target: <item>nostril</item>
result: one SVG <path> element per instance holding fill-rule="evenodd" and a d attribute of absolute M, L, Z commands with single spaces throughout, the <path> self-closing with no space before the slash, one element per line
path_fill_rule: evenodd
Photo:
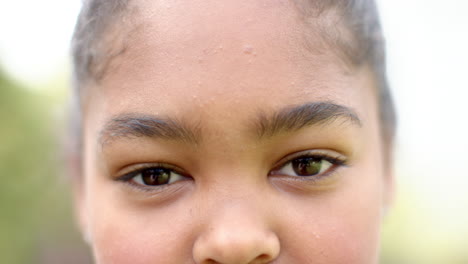
<path fill-rule="evenodd" d="M 268 263 L 273 259 L 270 255 L 266 254 L 262 254 L 260 255 L 250 262 L 247 264 L 264 264 Z M 208 259 L 204 261 L 203 264 L 220 264 L 220 262 L 215 261 L 217 260 L 210 259 Z"/>
<path fill-rule="evenodd" d="M 260 255 L 248 264 L 263 264 L 267 263 L 273 259 L 270 255 L 266 254 L 262 254 Z"/>

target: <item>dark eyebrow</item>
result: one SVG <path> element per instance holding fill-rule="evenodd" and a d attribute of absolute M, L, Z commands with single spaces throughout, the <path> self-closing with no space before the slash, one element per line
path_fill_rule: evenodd
<path fill-rule="evenodd" d="M 156 116 L 141 114 L 123 114 L 114 117 L 107 122 L 100 133 L 100 141 L 103 146 L 116 138 L 150 137 L 153 138 L 160 138 L 168 140 L 176 140 L 183 141 L 188 143 L 197 144 L 200 138 L 200 134 L 197 127 L 186 124 L 173 119 L 156 117 Z"/>
<path fill-rule="evenodd" d="M 260 138 L 273 136 L 282 132 L 290 132 L 298 130 L 307 126 L 322 124 L 334 121 L 338 119 L 343 119 L 343 121 L 348 121 L 360 127 L 362 125 L 361 121 L 355 111 L 345 106 L 329 102 L 313 102 L 300 105 L 288 107 L 275 112 L 269 115 L 261 113 L 255 123 L 257 135 Z"/>

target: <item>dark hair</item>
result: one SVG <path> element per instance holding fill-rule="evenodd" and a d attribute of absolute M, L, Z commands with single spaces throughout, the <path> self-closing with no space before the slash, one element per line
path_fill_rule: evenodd
<path fill-rule="evenodd" d="M 325 43 L 335 47 L 340 56 L 353 65 L 369 65 L 375 76 L 376 81 L 383 139 L 390 143 L 394 137 L 396 124 L 395 112 L 386 76 L 385 42 L 383 38 L 378 12 L 374 0 L 291 0 L 297 8 L 302 17 L 305 24 L 318 27 Z M 73 83 L 75 87 L 76 98 L 80 98 L 83 93 L 83 89 L 89 81 L 98 80 L 104 75 L 111 59 L 119 54 L 125 49 L 125 45 L 115 50 L 109 50 L 111 45 L 105 45 L 110 41 L 114 42 L 116 38 L 111 33 L 118 26 L 118 31 L 123 30 L 130 20 L 125 17 L 130 13 L 130 0 L 84 0 L 84 5 L 78 18 L 72 43 L 73 63 L 74 68 Z M 318 24 L 319 19 L 326 16 L 333 17 L 332 21 L 327 21 Z"/>

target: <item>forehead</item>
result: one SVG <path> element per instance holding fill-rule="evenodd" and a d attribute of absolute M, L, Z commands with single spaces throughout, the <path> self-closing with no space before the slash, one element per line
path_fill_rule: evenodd
<path fill-rule="evenodd" d="M 131 24 L 130 33 L 121 35 L 122 52 L 110 62 L 106 75 L 93 89 L 92 103 L 93 113 L 102 113 L 101 121 L 105 121 L 108 116 L 126 112 L 176 116 L 181 119 L 193 115 L 209 117 L 215 121 L 218 114 L 226 116 L 235 115 L 239 117 L 246 116 L 260 109 L 266 110 L 307 101 L 325 101 L 329 100 L 349 106 L 359 112 L 369 97 L 362 97 L 362 93 L 371 94 L 369 73 L 365 70 L 356 71 L 348 68 L 336 55 L 333 48 L 326 46 L 317 32 L 308 28 L 308 34 L 316 35 L 316 40 L 305 45 L 303 27 L 294 6 L 288 1 L 213 1 L 142 1 L 135 1 L 129 12 Z"/>
<path fill-rule="evenodd" d="M 276 0 L 270 1 L 257 0 L 251 1 L 236 1 L 232 0 L 214 1 L 148 1 L 142 0 L 130 2 L 124 17 L 109 27 L 98 48 L 101 60 L 99 68 L 104 68 L 104 74 L 99 74 L 98 78 L 105 76 L 107 72 L 117 70 L 123 65 L 142 56 L 152 56 L 151 66 L 155 69 L 162 68 L 154 66 L 173 66 L 181 62 L 188 66 L 191 61 L 201 63 L 222 57 L 228 53 L 235 55 L 246 54 L 256 56 L 259 50 L 263 49 L 263 58 L 276 62 L 282 62 L 286 59 L 294 61 L 299 66 L 308 67 L 312 64 L 324 66 L 324 62 L 336 62 L 336 66 L 340 66 L 345 73 L 353 70 L 344 62 L 348 60 L 340 49 L 338 43 L 349 42 L 345 39 L 351 39 L 340 23 L 338 12 L 325 12 L 305 24 L 304 14 L 297 8 L 293 1 Z M 306 60 L 308 65 L 302 64 Z"/>

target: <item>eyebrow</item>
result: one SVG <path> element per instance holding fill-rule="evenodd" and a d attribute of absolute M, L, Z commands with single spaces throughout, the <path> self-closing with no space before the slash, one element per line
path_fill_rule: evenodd
<path fill-rule="evenodd" d="M 125 114 L 121 115 L 118 115 L 107 122 L 102 130 L 101 129 L 99 140 L 103 146 L 117 138 L 129 138 L 142 137 L 159 138 L 169 140 L 174 140 L 197 144 L 200 138 L 200 135 L 198 127 L 189 127 L 188 124 L 180 122 L 174 119 L 157 117 L 152 115 L 138 114 Z"/>
<path fill-rule="evenodd" d="M 345 122 L 349 122 L 354 125 L 361 127 L 362 123 L 355 111 L 348 107 L 330 102 L 312 102 L 294 106 L 288 107 L 268 115 L 263 113 L 258 118 L 255 123 L 256 131 L 259 138 L 271 137 L 284 132 L 291 132 L 296 131 L 305 127 L 329 123 L 341 119 Z"/>
<path fill-rule="evenodd" d="M 305 127 L 328 123 L 341 119 L 345 122 L 349 122 L 360 127 L 362 125 L 361 121 L 353 109 L 344 106 L 329 102 L 312 102 L 294 106 L 290 106 L 267 115 L 263 113 L 259 114 L 254 124 L 254 129 L 259 139 L 273 136 L 285 132 L 291 132 L 299 130 Z M 122 114 L 114 117 L 107 122 L 100 133 L 99 140 L 103 146 L 119 138 L 129 138 L 142 137 L 157 138 L 180 141 L 193 144 L 198 144 L 201 140 L 201 134 L 198 126 L 189 126 L 189 124 L 180 122 L 174 119 L 168 118 L 163 118 L 151 115 L 141 114 Z"/>

